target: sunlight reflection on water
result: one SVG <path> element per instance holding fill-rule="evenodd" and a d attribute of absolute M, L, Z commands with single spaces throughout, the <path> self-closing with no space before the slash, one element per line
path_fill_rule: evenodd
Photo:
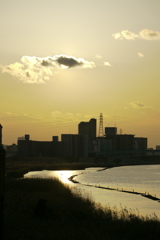
<path fill-rule="evenodd" d="M 160 170 L 160 166 L 140 166 L 138 167 L 134 166 L 132 167 L 124 167 L 109 169 L 105 171 L 100 171 L 99 172 L 100 168 L 92 168 L 84 170 L 72 171 L 47 171 L 47 170 L 36 172 L 30 172 L 23 177 L 36 178 L 57 178 L 66 184 L 79 189 L 83 192 L 83 196 L 87 195 L 89 194 L 92 200 L 104 206 L 116 207 L 120 210 L 123 206 L 123 208 L 131 209 L 137 213 L 138 211 L 142 215 L 151 215 L 155 212 L 159 219 L 160 217 L 160 203 L 141 196 L 112 190 L 107 190 L 94 187 L 99 185 L 107 187 L 117 187 L 125 189 L 129 189 L 137 191 L 144 192 L 148 189 L 149 191 L 153 191 L 158 197 L 160 192 L 159 185 L 160 184 L 159 177 L 160 177 L 158 167 Z M 75 176 L 75 180 L 83 184 L 76 184 L 75 184 L 68 180 L 71 176 Z M 154 170 L 154 174 L 152 178 L 149 176 L 150 170 Z M 84 184 L 90 184 L 90 186 L 85 186 Z M 142 176 L 142 168 L 143 170 L 144 176 Z"/>
<path fill-rule="evenodd" d="M 69 176 L 70 178 L 72 175 L 76 175 L 77 172 L 71 171 L 65 170 L 67 171 L 58 171 L 54 172 L 55 176 L 59 179 L 64 183 L 70 184 Z"/>
<path fill-rule="evenodd" d="M 71 184 L 71 180 L 70 182 L 69 178 L 74 175 L 78 175 L 79 173 L 79 171 L 71 171 L 67 170 L 57 171 L 52 171 L 44 170 L 42 171 L 38 171 L 30 172 L 24 175 L 24 178 L 56 178 L 63 182 L 63 183 L 67 184 Z"/>

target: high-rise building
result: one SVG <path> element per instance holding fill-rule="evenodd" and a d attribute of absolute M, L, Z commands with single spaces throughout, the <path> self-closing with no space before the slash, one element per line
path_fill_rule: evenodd
<path fill-rule="evenodd" d="M 95 119 L 90 119 L 89 124 L 89 138 L 91 139 L 95 139 L 97 134 L 95 133 L 97 133 L 96 128 L 97 130 L 96 124 L 97 120 Z"/>
<path fill-rule="evenodd" d="M 96 121 L 98 120 L 94 119 L 90 119 L 90 121 L 88 122 L 80 122 L 78 126 L 78 134 L 88 135 L 88 136 L 90 140 L 94 140 L 96 137 Z"/>

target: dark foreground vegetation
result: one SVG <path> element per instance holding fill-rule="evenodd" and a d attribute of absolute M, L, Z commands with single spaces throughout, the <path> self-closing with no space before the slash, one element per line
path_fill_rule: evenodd
<path fill-rule="evenodd" d="M 68 240 L 84 240 L 82 239 L 91 240 L 141 240 L 160 240 L 160 223 L 156 217 L 141 217 L 125 210 L 119 212 L 115 209 L 108 208 L 104 209 L 100 206 L 98 206 L 91 200 L 89 196 L 82 197 L 82 193 L 78 190 L 73 192 L 69 187 L 63 184 L 59 180 L 49 179 L 19 179 L 6 178 L 5 196 L 4 229 L 5 240 Z"/>
<path fill-rule="evenodd" d="M 6 170 L 6 177 L 8 178 L 13 177 L 18 178 L 23 177 L 24 174 L 29 172 L 31 171 L 52 170 L 83 170 L 89 167 L 104 167 L 104 168 L 108 167 L 108 168 L 121 166 L 134 165 L 160 164 L 160 156 L 140 156 L 142 157 L 132 158 L 96 158 L 98 159 L 90 158 L 85 159 L 57 158 L 35 157 L 22 158 L 20 157 L 10 157 L 6 158 Z"/>
<path fill-rule="evenodd" d="M 84 170 L 85 168 L 92 167 L 104 167 L 107 165 L 105 164 L 86 163 L 84 162 L 69 162 L 65 161 L 62 159 L 55 160 L 54 158 L 22 158 L 14 157 L 16 158 L 11 157 L 13 158 L 6 158 L 5 165 L 6 178 L 19 178 L 23 177 L 23 175 L 31 171 L 53 170 Z"/>

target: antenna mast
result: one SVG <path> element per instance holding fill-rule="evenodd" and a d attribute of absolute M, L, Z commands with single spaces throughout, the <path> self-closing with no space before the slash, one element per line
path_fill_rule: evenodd
<path fill-rule="evenodd" d="M 99 130 L 98 137 L 103 137 L 104 136 L 103 131 L 103 117 L 102 113 L 100 113 L 99 126 Z"/>

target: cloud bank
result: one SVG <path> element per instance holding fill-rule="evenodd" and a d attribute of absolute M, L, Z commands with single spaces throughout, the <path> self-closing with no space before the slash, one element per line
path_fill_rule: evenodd
<path fill-rule="evenodd" d="M 95 63 L 90 61 L 88 61 L 82 58 L 78 58 L 78 59 L 72 56 L 62 55 L 54 55 L 56 56 L 43 58 L 32 56 L 24 56 L 22 57 L 20 62 L 18 62 L 5 66 L 1 65 L 0 67 L 3 73 L 8 73 L 13 76 L 20 80 L 21 82 L 26 83 L 44 83 L 49 80 L 51 76 L 53 76 L 57 68 L 59 69 L 64 68 L 71 68 L 76 67 L 87 68 L 91 68 L 95 67 Z"/>
<path fill-rule="evenodd" d="M 160 33 L 159 31 L 155 31 L 147 29 L 144 29 L 140 31 L 139 34 L 136 34 L 127 30 L 122 30 L 121 32 L 113 34 L 113 38 L 121 40 L 125 39 L 128 40 L 142 39 L 147 40 L 160 40 Z"/>

